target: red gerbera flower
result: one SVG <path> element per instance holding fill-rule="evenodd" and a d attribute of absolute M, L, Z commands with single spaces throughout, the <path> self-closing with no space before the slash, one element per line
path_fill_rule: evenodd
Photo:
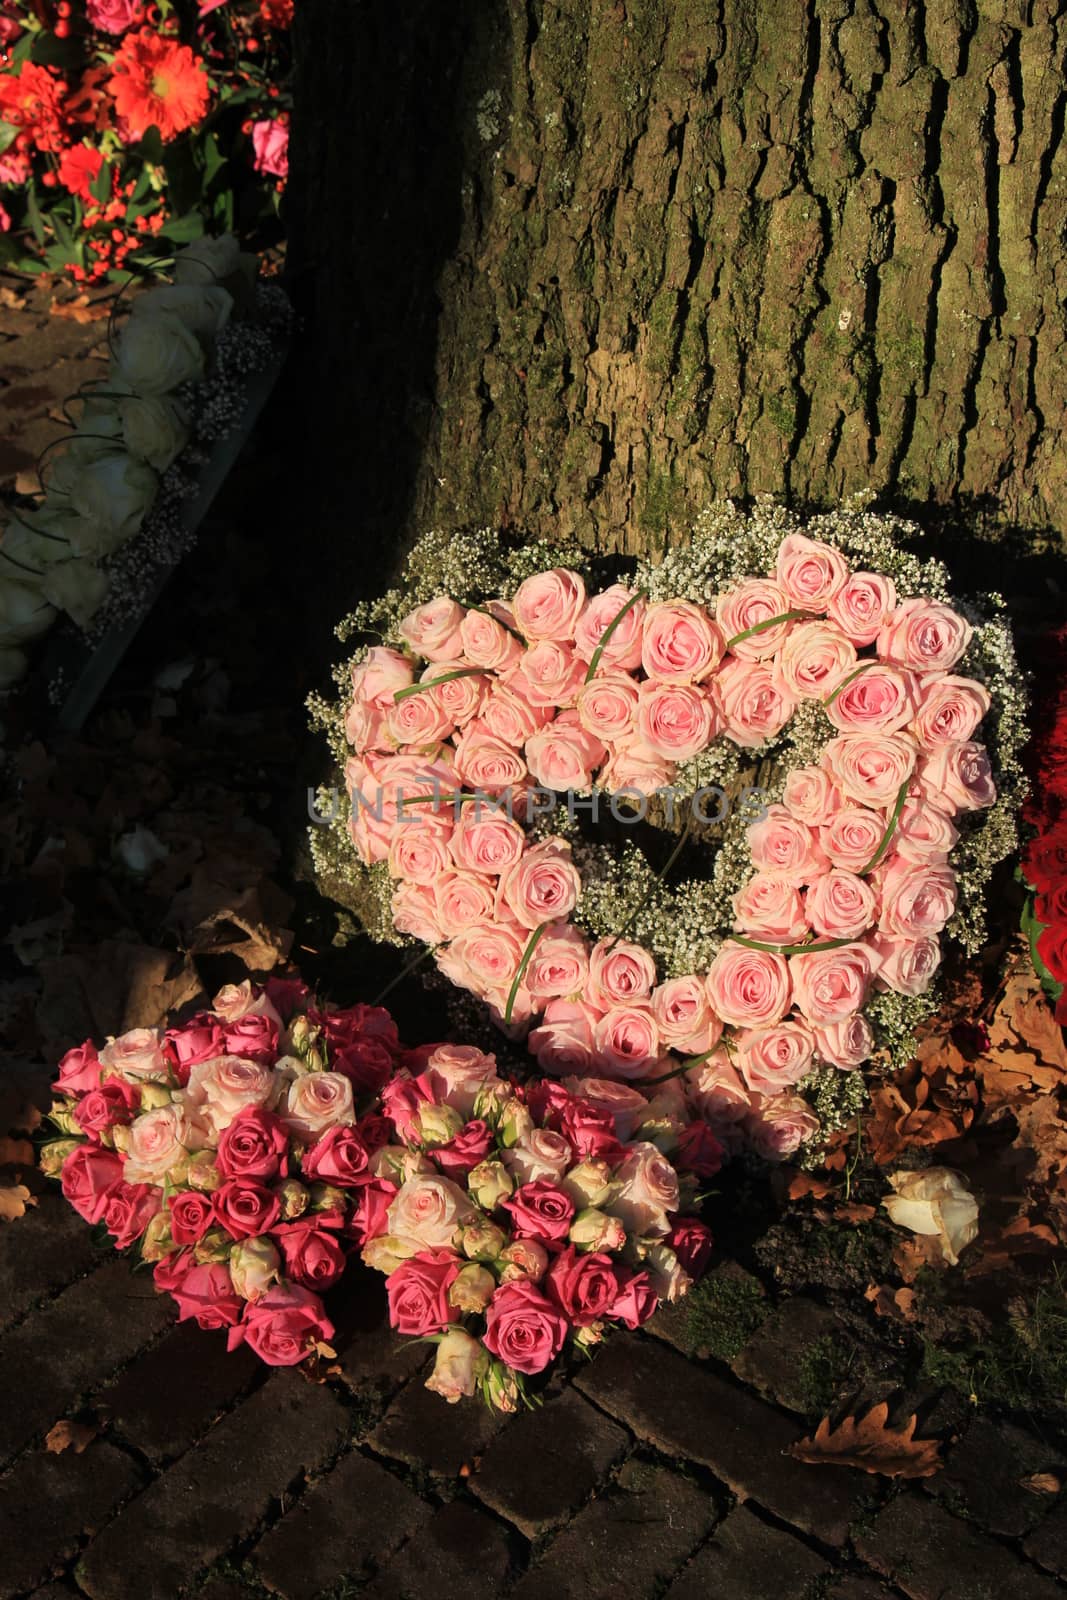
<path fill-rule="evenodd" d="M 206 114 L 210 101 L 208 81 L 201 61 L 190 48 L 144 28 L 126 35 L 114 59 L 112 75 L 108 83 L 118 114 L 123 118 L 132 137 L 140 138 L 152 124 L 158 127 L 163 140 L 168 141 L 197 122 Z"/>
<path fill-rule="evenodd" d="M 88 201 L 93 199 L 91 186 L 98 176 L 104 163 L 103 152 L 80 142 L 65 149 L 60 158 L 58 172 L 60 181 L 71 193 Z"/>
<path fill-rule="evenodd" d="M 62 148 L 64 142 L 62 129 L 64 84 L 57 70 L 27 60 L 22 62 L 17 73 L 6 73 L 0 77 L 0 120 L 17 127 L 26 132 L 39 150 L 56 151 Z"/>

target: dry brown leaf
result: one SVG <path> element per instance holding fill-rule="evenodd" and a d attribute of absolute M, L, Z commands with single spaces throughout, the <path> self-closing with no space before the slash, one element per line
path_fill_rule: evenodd
<path fill-rule="evenodd" d="M 35 1165 L 34 1153 L 32 1143 L 26 1139 L 15 1139 L 0 1137 L 0 1165 L 25 1166 L 31 1167 Z"/>
<path fill-rule="evenodd" d="M 837 1206 L 833 1213 L 834 1220 L 849 1223 L 856 1225 L 869 1221 L 876 1215 L 876 1208 L 868 1204 L 851 1202 Z"/>
<path fill-rule="evenodd" d="M 45 1449 L 50 1453 L 60 1453 L 71 1447 L 76 1454 L 81 1454 L 98 1434 L 99 1430 L 98 1426 L 67 1420 L 61 1420 L 52 1427 L 45 1439 Z"/>
<path fill-rule="evenodd" d="M 23 1217 L 28 1206 L 37 1206 L 37 1200 L 22 1183 L 11 1185 L 0 1185 L 0 1222 L 7 1222 Z"/>
<path fill-rule="evenodd" d="M 914 1321 L 916 1314 L 915 1309 L 917 1297 L 913 1290 L 906 1287 L 895 1289 L 889 1285 L 871 1285 L 865 1291 L 865 1298 L 871 1303 L 876 1314 L 889 1317 L 899 1321 Z"/>
<path fill-rule="evenodd" d="M 53 300 L 50 306 L 50 315 L 82 324 L 105 320 L 110 315 L 110 302 L 101 300 L 92 305 L 87 294 L 81 294 L 71 301 L 61 303 Z"/>
<path fill-rule="evenodd" d="M 808 1173 L 802 1172 L 795 1172 L 790 1177 L 786 1191 L 788 1199 L 797 1199 L 807 1196 L 811 1196 L 817 1199 L 830 1195 L 833 1185 Z"/>
<path fill-rule="evenodd" d="M 861 1419 L 849 1416 L 833 1429 L 828 1416 L 822 1420 L 813 1436 L 795 1442 L 786 1453 L 807 1464 L 828 1464 L 852 1467 L 890 1477 L 913 1478 L 930 1476 L 941 1468 L 939 1440 L 917 1440 L 913 1437 L 918 1418 L 913 1413 L 901 1430 L 888 1427 L 889 1404 L 881 1402 Z"/>
<path fill-rule="evenodd" d="M 1019 1480 L 1020 1486 L 1029 1492 L 1038 1495 L 1048 1494 L 1053 1495 L 1058 1494 L 1062 1486 L 1061 1479 L 1054 1474 L 1038 1472 L 1024 1477 Z"/>

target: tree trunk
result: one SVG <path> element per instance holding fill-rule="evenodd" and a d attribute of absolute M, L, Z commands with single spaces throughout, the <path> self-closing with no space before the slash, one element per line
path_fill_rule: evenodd
<path fill-rule="evenodd" d="M 653 549 L 684 532 L 691 514 L 715 496 L 785 495 L 800 505 L 823 505 L 868 487 L 898 507 L 988 508 L 999 523 L 1061 534 L 1067 525 L 1067 359 L 1061 243 L 1067 214 L 1067 157 L 1063 145 L 1067 13 L 1049 0 L 807 0 L 510 0 L 300 1 L 291 223 L 294 267 L 305 288 L 309 459 L 358 561 L 430 524 L 508 525 L 609 550 Z"/>

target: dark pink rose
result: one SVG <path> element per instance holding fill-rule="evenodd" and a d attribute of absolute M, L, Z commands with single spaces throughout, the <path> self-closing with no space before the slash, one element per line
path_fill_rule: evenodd
<path fill-rule="evenodd" d="M 601 1252 L 581 1254 L 572 1246 L 568 1246 L 553 1262 L 544 1283 L 547 1293 L 567 1318 L 572 1326 L 585 1327 L 598 1320 L 609 1316 L 620 1295 L 620 1279 L 610 1256 Z"/>
<path fill-rule="evenodd" d="M 228 1054 L 272 1065 L 277 1055 L 279 1026 L 273 1017 L 265 1014 L 247 1013 L 237 1019 L 225 1024 L 222 1030 L 224 1052 Z"/>
<path fill-rule="evenodd" d="M 171 1291 L 179 1309 L 178 1322 L 194 1318 L 201 1328 L 208 1329 L 232 1326 L 238 1322 L 245 1303 L 234 1290 L 228 1268 L 221 1263 L 193 1267 Z"/>
<path fill-rule="evenodd" d="M 342 1187 L 353 1187 L 361 1182 L 368 1166 L 368 1150 L 359 1133 L 350 1126 L 336 1126 L 331 1128 L 304 1154 L 301 1164 L 303 1178 L 318 1180 Z"/>
<path fill-rule="evenodd" d="M 598 1159 L 614 1162 L 622 1159 L 624 1149 L 616 1137 L 615 1119 L 609 1112 L 581 1098 L 569 1097 L 569 1104 L 564 1108 L 559 1128 L 580 1160 Z"/>
<path fill-rule="evenodd" d="M 362 1245 L 386 1231 L 388 1227 L 388 1210 L 399 1189 L 398 1185 L 386 1179 L 373 1179 L 359 1187 L 355 1203 L 349 1217 L 347 1228 L 348 1233 Z"/>
<path fill-rule="evenodd" d="M 307 1002 L 310 992 L 306 984 L 300 978 L 290 978 L 270 977 L 264 987 L 265 996 L 286 1023 L 296 1012 L 303 1008 Z"/>
<path fill-rule="evenodd" d="M 84 1133 L 97 1140 L 102 1133 L 115 1126 L 129 1124 L 140 1102 L 140 1087 L 120 1078 L 109 1078 L 101 1087 L 92 1089 L 78 1100 L 73 1111 L 73 1117 Z"/>
<path fill-rule="evenodd" d="M 90 24 L 97 29 L 115 35 L 122 34 L 142 18 L 143 8 L 139 0 L 87 0 L 87 13 Z"/>
<path fill-rule="evenodd" d="M 404 1140 L 417 1135 L 417 1117 L 422 1105 L 434 1102 L 433 1095 L 424 1075 L 417 1078 L 396 1076 L 384 1086 L 381 1092 L 382 1111 L 393 1123 L 398 1138 Z"/>
<path fill-rule="evenodd" d="M 84 1144 L 71 1151 L 64 1162 L 61 1171 L 61 1185 L 64 1196 L 83 1219 L 94 1224 L 103 1218 L 108 1199 L 116 1186 L 122 1182 L 123 1164 L 119 1156 L 96 1145 Z"/>
<path fill-rule="evenodd" d="M 330 1231 L 320 1225 L 318 1216 L 275 1227 L 271 1236 L 278 1244 L 284 1257 L 286 1277 L 308 1288 L 324 1290 L 336 1282 L 343 1272 L 345 1260 L 343 1249 Z"/>
<path fill-rule="evenodd" d="M 263 1184 L 252 1181 L 231 1180 L 225 1183 L 213 1195 L 215 1217 L 231 1236 L 238 1239 L 257 1236 L 271 1229 L 281 1213 L 277 1196 Z"/>
<path fill-rule="evenodd" d="M 620 1321 L 628 1328 L 635 1329 L 649 1319 L 655 1312 L 658 1302 L 646 1272 L 633 1272 L 627 1276 L 620 1270 L 620 1292 L 609 1313 L 611 1317 Z"/>
<path fill-rule="evenodd" d="M 502 1206 L 510 1213 L 515 1233 L 519 1237 L 534 1238 L 543 1243 L 559 1243 L 566 1239 L 575 1214 L 575 1206 L 567 1194 L 555 1184 L 544 1178 L 521 1186 Z"/>
<path fill-rule="evenodd" d="M 222 1025 L 209 1013 L 202 1013 L 183 1027 L 167 1030 L 165 1037 L 165 1048 L 174 1062 L 183 1082 L 187 1081 L 191 1068 L 201 1062 L 213 1059 L 224 1053 L 224 1035 Z"/>
<path fill-rule="evenodd" d="M 686 1216 L 676 1222 L 664 1242 L 676 1255 L 680 1264 L 694 1281 L 701 1276 L 705 1270 L 713 1248 L 713 1238 L 710 1228 L 698 1219 Z"/>
<path fill-rule="evenodd" d="M 60 1092 L 71 1095 L 79 1095 L 100 1086 L 100 1071 L 97 1051 L 92 1041 L 87 1040 L 81 1045 L 66 1052 L 61 1059 L 55 1087 Z"/>
<path fill-rule="evenodd" d="M 480 1119 L 470 1120 L 447 1144 L 432 1150 L 432 1159 L 448 1177 L 462 1179 L 464 1175 L 486 1158 L 494 1145 L 494 1136 L 488 1125 Z"/>
<path fill-rule="evenodd" d="M 377 1114 L 371 1113 L 361 1119 L 356 1125 L 356 1129 L 369 1155 L 373 1155 L 377 1150 L 392 1142 L 394 1135 L 393 1126 L 389 1119 Z"/>
<path fill-rule="evenodd" d="M 153 1277 L 156 1288 L 161 1292 L 172 1293 L 183 1281 L 195 1264 L 192 1248 L 183 1248 L 169 1253 L 153 1266 Z"/>
<path fill-rule="evenodd" d="M 314 1020 L 323 1026 L 328 1043 L 332 1045 L 349 1044 L 364 1038 L 373 1039 L 383 1044 L 393 1055 L 400 1049 L 397 1027 L 390 1013 L 385 1008 L 358 1003 L 351 1007 L 314 1014 Z"/>
<path fill-rule="evenodd" d="M 482 1341 L 488 1350 L 516 1371 L 527 1374 L 539 1373 L 557 1356 L 569 1331 L 566 1319 L 534 1284 L 528 1280 L 500 1286 L 486 1310 L 486 1330 Z"/>
<path fill-rule="evenodd" d="M 704 1121 L 694 1121 L 685 1128 L 679 1138 L 678 1145 L 673 1157 L 674 1166 L 683 1171 L 689 1171 L 703 1177 L 712 1176 L 721 1169 L 724 1149 Z"/>
<path fill-rule="evenodd" d="M 562 1131 L 562 1119 L 574 1097 L 559 1081 L 548 1079 L 539 1079 L 528 1086 L 525 1091 L 525 1100 L 531 1113 L 536 1121 L 557 1131 Z"/>
<path fill-rule="evenodd" d="M 216 1219 L 211 1196 L 193 1190 L 170 1195 L 168 1203 L 171 1215 L 171 1234 L 175 1242 L 181 1245 L 192 1244 L 199 1240 Z"/>
<path fill-rule="evenodd" d="M 151 1219 L 162 1208 L 162 1192 L 158 1186 L 147 1184 L 132 1185 L 120 1182 L 108 1195 L 102 1217 L 106 1228 L 113 1237 L 116 1249 L 124 1249 L 140 1238 Z"/>
<path fill-rule="evenodd" d="M 357 1093 L 378 1093 L 389 1078 L 393 1070 L 393 1056 L 383 1040 L 365 1036 L 333 1048 L 330 1061 L 330 1069 L 342 1073 L 350 1079 Z"/>
<path fill-rule="evenodd" d="M 253 123 L 251 132 L 254 152 L 254 169 L 259 173 L 285 179 L 288 174 L 288 159 L 289 127 L 280 120 L 261 119 Z"/>
<path fill-rule="evenodd" d="M 422 1251 L 402 1263 L 387 1277 L 386 1286 L 391 1326 L 406 1337 L 421 1337 L 441 1330 L 450 1323 L 459 1320 L 460 1312 L 449 1304 L 448 1291 L 463 1265 L 460 1258 L 448 1250 Z"/>
<path fill-rule="evenodd" d="M 321 1300 L 312 1291 L 297 1285 L 278 1285 L 254 1302 L 245 1303 L 244 1321 L 231 1329 L 228 1339 L 228 1349 L 232 1350 L 244 1340 L 265 1363 L 275 1366 L 295 1366 L 307 1357 L 317 1342 L 330 1340 L 334 1333 L 334 1326 L 325 1316 Z"/>
<path fill-rule="evenodd" d="M 245 1106 L 220 1134 L 216 1158 L 218 1168 L 224 1179 L 263 1180 L 288 1174 L 288 1132 L 281 1119 L 259 1106 Z"/>

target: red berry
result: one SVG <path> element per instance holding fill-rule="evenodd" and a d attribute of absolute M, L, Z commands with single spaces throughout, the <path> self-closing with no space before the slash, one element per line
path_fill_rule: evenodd
<path fill-rule="evenodd" d="M 60 0 L 56 8 L 59 18 L 70 18 L 72 11 L 72 7 L 68 0 Z"/>
<path fill-rule="evenodd" d="M 55 187 L 58 182 L 57 174 L 49 170 L 43 173 L 41 180 L 43 185 L 48 188 Z"/>
<path fill-rule="evenodd" d="M 62 17 L 54 23 L 54 32 L 56 37 L 62 39 L 67 37 L 70 32 L 70 23 Z"/>

